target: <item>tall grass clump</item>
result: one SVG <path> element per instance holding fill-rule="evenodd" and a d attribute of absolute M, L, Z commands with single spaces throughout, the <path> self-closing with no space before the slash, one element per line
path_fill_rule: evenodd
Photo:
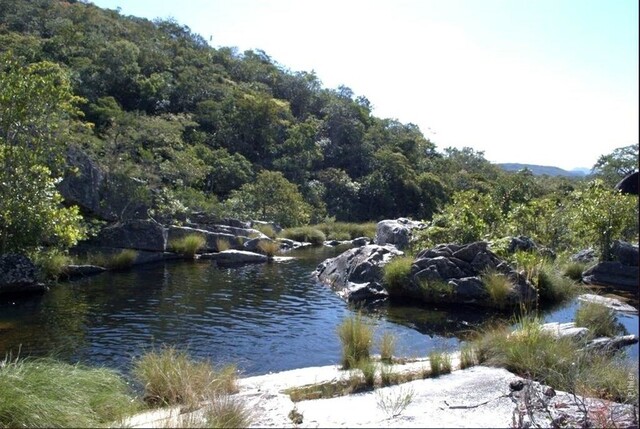
<path fill-rule="evenodd" d="M 280 249 L 280 245 L 277 241 L 267 240 L 260 240 L 257 245 L 258 251 L 264 254 L 269 257 L 273 257 Z"/>
<path fill-rule="evenodd" d="M 383 334 L 383 335 L 380 341 L 380 358 L 382 362 L 391 363 L 393 359 L 393 355 L 395 351 L 396 339 L 394 335 L 387 332 Z"/>
<path fill-rule="evenodd" d="M 442 352 L 437 351 L 433 351 L 429 353 L 429 358 L 431 373 L 432 376 L 437 376 L 443 374 L 450 373 L 452 368 L 451 358 L 449 354 Z"/>
<path fill-rule="evenodd" d="M 563 275 L 579 283 L 582 279 L 582 273 L 585 271 L 587 264 L 582 262 L 574 261 L 570 261 L 565 264 L 563 270 Z"/>
<path fill-rule="evenodd" d="M 428 280 L 424 279 L 419 282 L 420 290 L 422 294 L 422 298 L 427 301 L 436 300 L 436 301 L 450 296 L 452 295 L 454 290 L 452 285 L 445 281 L 441 280 Z"/>
<path fill-rule="evenodd" d="M 198 252 L 204 248 L 206 244 L 206 238 L 200 234 L 190 234 L 181 238 L 170 241 L 169 246 L 170 249 L 175 252 L 186 257 L 191 257 L 193 258 L 196 254 Z"/>
<path fill-rule="evenodd" d="M 244 402 L 239 399 L 226 394 L 214 396 L 204 415 L 205 421 L 204 427 L 213 428 L 244 428 L 249 427 L 252 421 L 253 415 Z"/>
<path fill-rule="evenodd" d="M 347 318 L 338 326 L 338 334 L 342 344 L 342 365 L 343 369 L 349 369 L 357 366 L 358 362 L 369 359 L 373 335 L 373 331 L 372 327 L 366 324 L 363 319 L 361 313 L 355 315 Z"/>
<path fill-rule="evenodd" d="M 218 252 L 221 252 L 230 249 L 231 247 L 229 240 L 224 238 L 217 238 L 216 241 L 216 248 Z"/>
<path fill-rule="evenodd" d="M 302 242 L 310 242 L 312 245 L 317 246 L 323 245 L 326 238 L 325 234 L 319 229 L 309 226 L 304 226 L 302 227 L 288 228 L 282 231 L 280 235 L 284 238 Z"/>
<path fill-rule="evenodd" d="M 38 269 L 40 278 L 43 280 L 55 280 L 64 274 L 67 268 L 72 262 L 71 257 L 67 254 L 57 249 L 49 249 L 47 250 L 34 253 L 31 258 Z"/>
<path fill-rule="evenodd" d="M 564 301 L 576 295 L 578 290 L 578 286 L 572 278 L 563 275 L 559 267 L 555 266 L 552 262 L 544 261 L 540 266 L 534 279 L 534 283 L 536 284 L 540 300 L 545 303 L 556 303 Z"/>
<path fill-rule="evenodd" d="M 463 369 L 471 367 L 476 365 L 477 361 L 475 348 L 471 344 L 466 344 L 461 348 L 460 357 L 460 368 Z"/>
<path fill-rule="evenodd" d="M 140 403 L 134 400 L 124 379 L 115 371 L 104 368 L 93 368 L 60 362 L 50 358 L 37 358 L 15 359 L 5 358 L 0 364 L 0 427 L 87 427 L 106 426 L 140 410 Z"/>
<path fill-rule="evenodd" d="M 592 337 L 612 337 L 625 332 L 624 326 L 617 321 L 615 311 L 601 304 L 589 302 L 583 302 L 576 311 L 574 319 L 576 326 L 588 328 Z"/>
<path fill-rule="evenodd" d="M 361 237 L 369 237 L 371 238 L 375 236 L 377 224 L 373 222 L 365 223 L 332 222 L 331 222 L 326 222 L 312 226 L 322 231 L 329 240 L 349 240 Z"/>
<path fill-rule="evenodd" d="M 383 282 L 387 291 L 388 291 L 390 295 L 402 295 L 404 289 L 411 282 L 411 267 L 413 262 L 413 258 L 409 256 L 397 256 L 389 261 L 388 263 L 383 266 Z"/>
<path fill-rule="evenodd" d="M 507 303 L 508 297 L 510 293 L 514 288 L 513 282 L 505 275 L 494 270 L 487 270 L 482 275 L 482 281 L 493 303 L 495 303 L 498 307 L 503 308 Z"/>
<path fill-rule="evenodd" d="M 235 367 L 229 365 L 218 371 L 208 362 L 192 360 L 186 353 L 177 351 L 174 347 L 165 346 L 159 350 L 149 351 L 134 361 L 133 373 L 136 378 L 144 387 L 144 401 L 153 406 L 176 405 L 185 405 L 189 407 L 193 407 L 219 393 L 233 393 L 237 391 L 236 381 L 237 379 Z"/>
<path fill-rule="evenodd" d="M 130 249 L 125 249 L 120 252 L 107 258 L 105 264 L 108 269 L 118 270 L 130 268 L 134 263 L 136 259 L 138 254 L 136 250 Z"/>
<path fill-rule="evenodd" d="M 277 233 L 275 230 L 272 225 L 268 224 L 256 224 L 253 228 L 267 236 L 269 238 L 273 240 L 277 237 Z"/>

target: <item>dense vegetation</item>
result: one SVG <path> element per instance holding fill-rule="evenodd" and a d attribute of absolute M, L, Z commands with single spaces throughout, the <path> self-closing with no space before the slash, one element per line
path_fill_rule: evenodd
<path fill-rule="evenodd" d="M 570 198 L 595 198 L 584 180 L 532 175 L 530 171 L 504 172 L 472 148 L 439 150 L 415 125 L 372 116 L 370 101 L 346 87 L 327 89 L 313 72 L 291 71 L 260 51 L 239 52 L 233 48 L 213 48 L 187 27 L 170 20 L 151 21 L 101 9 L 87 2 L 54 0 L 3 0 L 0 4 L 0 107 L 1 111 L 0 160 L 5 165 L 0 182 L 0 241 L 3 250 L 32 249 L 40 244 L 70 246 L 91 230 L 76 208 L 65 207 L 53 184 L 69 172 L 62 161 L 69 146 L 79 148 L 103 168 L 116 221 L 143 215 L 165 220 L 194 211 L 206 211 L 215 215 L 272 220 L 286 227 L 333 221 L 375 221 L 402 216 L 434 221 L 430 237 L 467 241 L 503 233 L 529 233 L 547 245 L 567 245 L 563 240 L 591 237 L 593 228 L 585 224 L 580 237 L 559 237 L 557 232 L 567 225 L 554 223 Z M 631 168 L 636 168 L 637 146 L 631 146 L 602 157 L 593 171 L 607 181 L 605 190 Z M 624 225 L 616 225 L 616 232 L 633 230 L 626 216 Z"/>

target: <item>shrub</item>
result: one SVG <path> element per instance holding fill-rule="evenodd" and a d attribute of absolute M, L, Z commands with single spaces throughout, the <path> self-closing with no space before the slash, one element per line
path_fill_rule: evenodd
<path fill-rule="evenodd" d="M 396 394 L 386 394 L 380 391 L 376 392 L 376 406 L 385 413 L 390 419 L 398 416 L 409 406 L 413 399 L 414 391 L 410 388 L 405 391 L 401 387 Z"/>
<path fill-rule="evenodd" d="M 386 264 L 383 267 L 383 282 L 390 295 L 401 295 L 403 290 L 410 282 L 411 267 L 413 262 L 413 258 L 409 256 L 399 256 L 392 259 Z"/>
<path fill-rule="evenodd" d="M 204 400 L 210 398 L 219 393 L 232 393 L 236 391 L 236 371 L 234 366 L 228 366 L 219 371 L 215 370 L 210 363 L 193 361 L 185 352 L 178 352 L 175 348 L 166 346 L 159 350 L 148 352 L 134 361 L 133 374 L 144 386 L 145 391 L 144 396 L 144 401 L 154 406 L 173 405 L 180 404 L 192 407 Z"/>
<path fill-rule="evenodd" d="M 260 240 L 256 248 L 262 253 L 268 256 L 268 257 L 272 257 L 278 252 L 280 248 L 280 244 L 276 241 L 266 240 Z"/>
<path fill-rule="evenodd" d="M 574 319 L 576 326 L 584 327 L 588 328 L 591 334 L 595 337 L 612 337 L 625 332 L 624 326 L 619 323 L 616 318 L 615 311 L 603 305 L 584 301 L 576 311 Z"/>
<path fill-rule="evenodd" d="M 186 257 L 194 257 L 196 253 L 205 247 L 206 243 L 206 238 L 200 234 L 195 233 L 187 235 L 179 239 L 172 240 L 169 244 L 169 248 L 175 252 L 180 254 Z"/>
<path fill-rule="evenodd" d="M 364 359 L 369 359 L 371 346 L 373 335 L 373 331 L 371 327 L 364 322 L 360 312 L 354 316 L 345 319 L 338 327 L 338 332 L 342 345 L 342 363 L 343 369 L 347 369 L 351 368 Z"/>
<path fill-rule="evenodd" d="M 106 263 L 106 267 L 112 269 L 117 270 L 130 268 L 136 260 L 138 254 L 136 250 L 130 249 L 125 249 L 120 252 L 107 258 Z"/>
<path fill-rule="evenodd" d="M 91 368 L 80 365 L 71 365 L 48 358 L 31 358 L 16 360 L 6 359 L 0 362 L 0 427 L 94 427 L 103 426 L 122 419 L 140 408 L 140 403 L 133 399 L 123 378 L 114 371 L 103 368 Z"/>
<path fill-rule="evenodd" d="M 321 230 L 308 226 L 303 227 L 289 228 L 282 231 L 281 234 L 282 237 L 302 242 L 309 242 L 313 245 L 318 246 L 323 245 L 326 238 L 325 234 Z"/>
<path fill-rule="evenodd" d="M 441 374 L 451 373 L 451 357 L 446 353 L 436 351 L 432 351 L 429 355 L 429 359 L 431 371 L 431 376 L 437 376 Z"/>
<path fill-rule="evenodd" d="M 40 277 L 44 280 L 56 280 L 66 271 L 67 266 L 71 264 L 71 258 L 65 253 L 57 249 L 50 249 L 48 250 L 34 253 L 31 259 L 38 268 Z"/>
<path fill-rule="evenodd" d="M 381 338 L 380 349 L 381 360 L 388 363 L 392 363 L 393 356 L 395 349 L 396 339 L 393 335 L 389 333 L 385 333 Z"/>
<path fill-rule="evenodd" d="M 501 308 L 505 306 L 508 296 L 514 287 L 513 282 L 505 275 L 494 270 L 487 270 L 482 275 L 482 281 L 492 301 Z"/>
<path fill-rule="evenodd" d="M 551 263 L 546 261 L 541 264 L 538 270 L 534 283 L 536 284 L 540 300 L 549 303 L 554 303 L 563 301 L 575 295 L 578 290 L 577 284 L 570 278 L 563 276 L 557 267 Z"/>
<path fill-rule="evenodd" d="M 228 240 L 224 238 L 217 238 L 216 241 L 216 248 L 218 252 L 221 252 L 230 249 L 230 245 L 229 240 Z"/>

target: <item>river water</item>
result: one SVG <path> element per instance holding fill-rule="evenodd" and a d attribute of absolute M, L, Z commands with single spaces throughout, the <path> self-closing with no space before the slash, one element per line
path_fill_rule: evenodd
<path fill-rule="evenodd" d="M 336 326 L 357 310 L 348 306 L 327 287 L 319 283 L 310 275 L 320 261 L 343 252 L 345 248 L 303 248 L 288 254 L 295 259 L 279 262 L 223 268 L 210 261 L 178 261 L 144 265 L 125 272 L 109 272 L 76 281 L 60 283 L 44 295 L 20 300 L 0 301 L 0 356 L 53 355 L 62 360 L 111 367 L 127 372 L 133 359 L 145 351 L 164 344 L 172 345 L 196 358 L 205 358 L 220 364 L 235 363 L 245 376 L 304 367 L 335 364 L 340 360 L 340 345 Z M 375 328 L 375 343 L 386 331 L 397 338 L 396 355 L 408 357 L 424 356 L 433 350 L 453 350 L 458 348 L 465 335 L 495 317 L 494 312 L 463 307 L 448 309 L 394 304 L 363 310 L 365 320 Z M 573 302 L 545 314 L 545 320 L 570 321 L 578 304 Z M 638 333 L 638 316 L 619 316 L 631 333 Z M 630 349 L 631 358 L 638 362 L 638 345 Z"/>

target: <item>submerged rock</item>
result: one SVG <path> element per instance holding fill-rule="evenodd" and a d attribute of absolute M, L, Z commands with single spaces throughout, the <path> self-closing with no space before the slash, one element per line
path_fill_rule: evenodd
<path fill-rule="evenodd" d="M 231 265 L 251 263 L 264 263 L 268 261 L 268 257 L 262 254 L 247 251 L 237 250 L 226 250 L 218 253 L 206 253 L 201 255 L 200 259 L 210 259 L 214 260 L 221 265 Z"/>
<path fill-rule="evenodd" d="M 14 294 L 37 293 L 47 291 L 48 287 L 37 280 L 37 271 L 35 266 L 31 260 L 25 256 L 16 254 L 5 254 L 0 256 L 0 295 L 5 294 Z"/>

